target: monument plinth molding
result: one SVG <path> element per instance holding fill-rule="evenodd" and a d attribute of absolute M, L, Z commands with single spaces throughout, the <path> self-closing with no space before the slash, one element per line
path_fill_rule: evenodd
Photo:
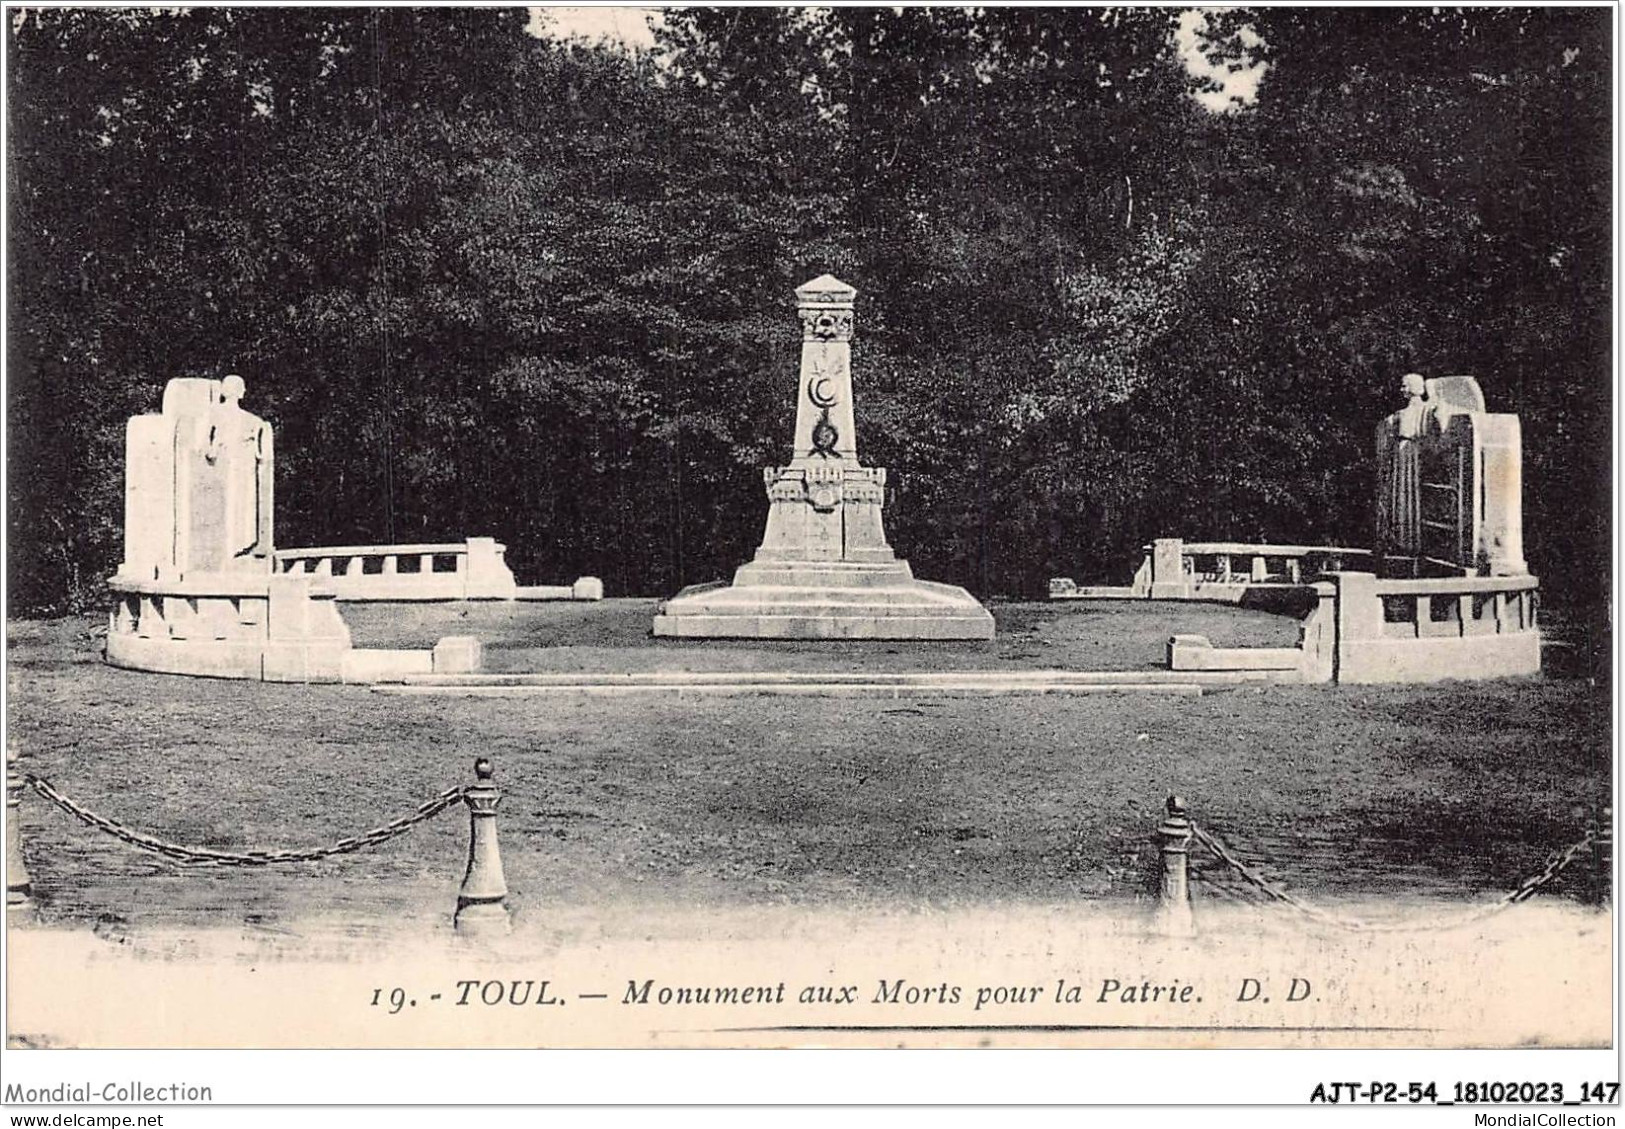
<path fill-rule="evenodd" d="M 993 617 L 964 588 L 915 579 L 907 563 L 897 558 L 886 539 L 882 518 L 887 471 L 859 464 L 854 421 L 851 364 L 855 289 L 826 274 L 796 289 L 802 344 L 792 458 L 787 465 L 763 470 L 769 508 L 763 540 L 753 560 L 737 569 L 733 583 L 692 586 L 664 605 L 652 624 L 656 636 L 807 639 L 817 638 L 983 640 L 994 637 Z"/>

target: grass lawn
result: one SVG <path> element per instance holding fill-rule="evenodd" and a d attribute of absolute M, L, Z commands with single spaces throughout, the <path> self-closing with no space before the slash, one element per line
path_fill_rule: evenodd
<path fill-rule="evenodd" d="M 998 636 L 992 641 L 920 642 L 886 641 L 779 641 L 767 644 L 727 640 L 651 639 L 651 622 L 660 600 L 620 599 L 594 603 L 348 604 L 343 611 L 357 647 L 427 647 L 444 634 L 474 634 L 484 642 L 487 669 L 494 671 L 760 671 L 1033 670 L 1166 670 L 1166 642 L 1172 633 L 1207 633 L 1218 646 L 1290 646 L 1297 641 L 1298 625 L 1290 619 L 1258 611 L 1195 604 L 1150 606 L 1144 603 L 994 604 Z"/>
<path fill-rule="evenodd" d="M 500 821 L 503 858 L 517 908 L 648 899 L 691 905 L 928 906 L 1137 898 L 1147 891 L 1162 798 L 1178 790 L 1198 820 L 1272 877 L 1313 898 L 1483 897 L 1510 889 L 1583 831 L 1578 809 L 1610 802 L 1609 686 L 1557 678 L 1403 687 L 1247 687 L 1188 698 L 1117 696 L 887 700 L 799 698 L 395 698 L 357 687 L 273 685 L 144 674 L 104 666 L 92 619 L 9 624 L 10 737 L 28 770 L 109 818 L 174 841 L 226 849 L 320 846 L 387 821 L 449 785 L 470 780 L 475 756 L 493 755 L 505 793 Z M 595 604 L 345 607 L 358 646 L 426 645 L 442 634 L 480 634 L 492 669 L 1155 669 L 1169 633 L 1199 631 L 1221 645 L 1291 643 L 1296 624 L 1268 615 L 1210 606 L 996 604 L 1001 637 L 989 644 L 748 644 L 647 640 L 653 600 Z M 120 928 L 206 925 L 296 929 L 322 918 L 363 933 L 444 918 L 460 875 L 468 822 L 458 808 L 375 850 L 307 865 L 254 871 L 183 868 L 80 825 L 28 793 L 21 810 L 27 857 L 45 920 Z M 1594 879 L 1579 866 L 1550 890 L 1556 897 L 1594 894 Z M 1236 887 L 1199 853 L 1194 860 L 1220 896 Z"/>

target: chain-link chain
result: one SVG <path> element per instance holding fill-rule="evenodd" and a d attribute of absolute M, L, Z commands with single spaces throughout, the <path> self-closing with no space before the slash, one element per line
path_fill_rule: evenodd
<path fill-rule="evenodd" d="M 432 818 L 462 799 L 469 786 L 461 785 L 449 788 L 422 804 L 413 812 L 359 835 L 346 838 L 326 847 L 302 850 L 290 850 L 231 852 L 180 845 L 135 831 L 90 811 L 55 789 L 48 780 L 24 774 L 23 782 L 43 798 L 69 814 L 139 849 L 158 854 L 187 865 L 230 867 L 256 867 L 276 864 L 308 862 L 357 851 L 377 845 L 402 834 L 417 824 Z"/>
<path fill-rule="evenodd" d="M 1372 922 L 1332 912 L 1305 902 L 1268 881 L 1233 855 L 1222 842 L 1191 821 L 1192 835 L 1211 853 L 1250 885 L 1269 897 L 1294 909 L 1314 921 L 1345 930 L 1359 932 L 1412 932 L 1456 929 L 1490 917 L 1526 899 L 1550 882 L 1581 853 L 1596 842 L 1599 834 L 1595 827 L 1589 828 L 1582 839 L 1563 850 L 1552 854 L 1541 871 L 1529 877 L 1510 893 L 1497 901 L 1440 922 L 1418 925 L 1399 923 Z"/>

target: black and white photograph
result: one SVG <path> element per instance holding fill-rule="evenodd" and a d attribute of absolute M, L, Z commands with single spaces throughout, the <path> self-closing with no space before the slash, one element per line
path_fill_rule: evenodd
<path fill-rule="evenodd" d="M 1614 787 L 1615 6 L 165 6 L 5 4 L 6 1107 L 12 1109 L 372 1103 L 382 1082 L 87 1069 L 86 1051 L 707 1051 L 872 1052 L 883 1068 L 912 1051 L 1076 1051 L 1097 1077 L 982 1101 L 1566 1108 L 1573 1118 L 1618 1109 Z M 474 1091 L 398 1059 L 389 1099 L 409 1104 L 558 1101 L 497 1070 Z M 1211 1057 L 1148 1085 L 1091 1053 L 1257 1051 L 1223 1073 Z M 1506 1069 L 1469 1071 L 1414 1051 L 1507 1052 Z M 1378 1053 L 1352 1074 L 1314 1055 Z M 973 1101 L 969 1068 L 935 1100 Z"/>

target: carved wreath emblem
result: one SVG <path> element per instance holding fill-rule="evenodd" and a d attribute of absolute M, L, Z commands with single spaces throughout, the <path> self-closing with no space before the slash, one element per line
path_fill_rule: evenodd
<path fill-rule="evenodd" d="M 804 309 L 798 311 L 802 322 L 804 339 L 829 340 L 849 340 L 852 335 L 853 323 L 851 310 L 823 309 Z"/>
<path fill-rule="evenodd" d="M 839 439 L 839 430 L 830 420 L 828 407 L 825 407 L 819 419 L 815 423 L 811 431 L 812 453 L 822 458 L 839 457 L 835 449 Z"/>
<path fill-rule="evenodd" d="M 838 505 L 840 501 L 840 493 L 834 485 L 823 484 L 816 487 L 808 487 L 808 500 L 815 511 L 825 513 L 832 512 Z"/>

